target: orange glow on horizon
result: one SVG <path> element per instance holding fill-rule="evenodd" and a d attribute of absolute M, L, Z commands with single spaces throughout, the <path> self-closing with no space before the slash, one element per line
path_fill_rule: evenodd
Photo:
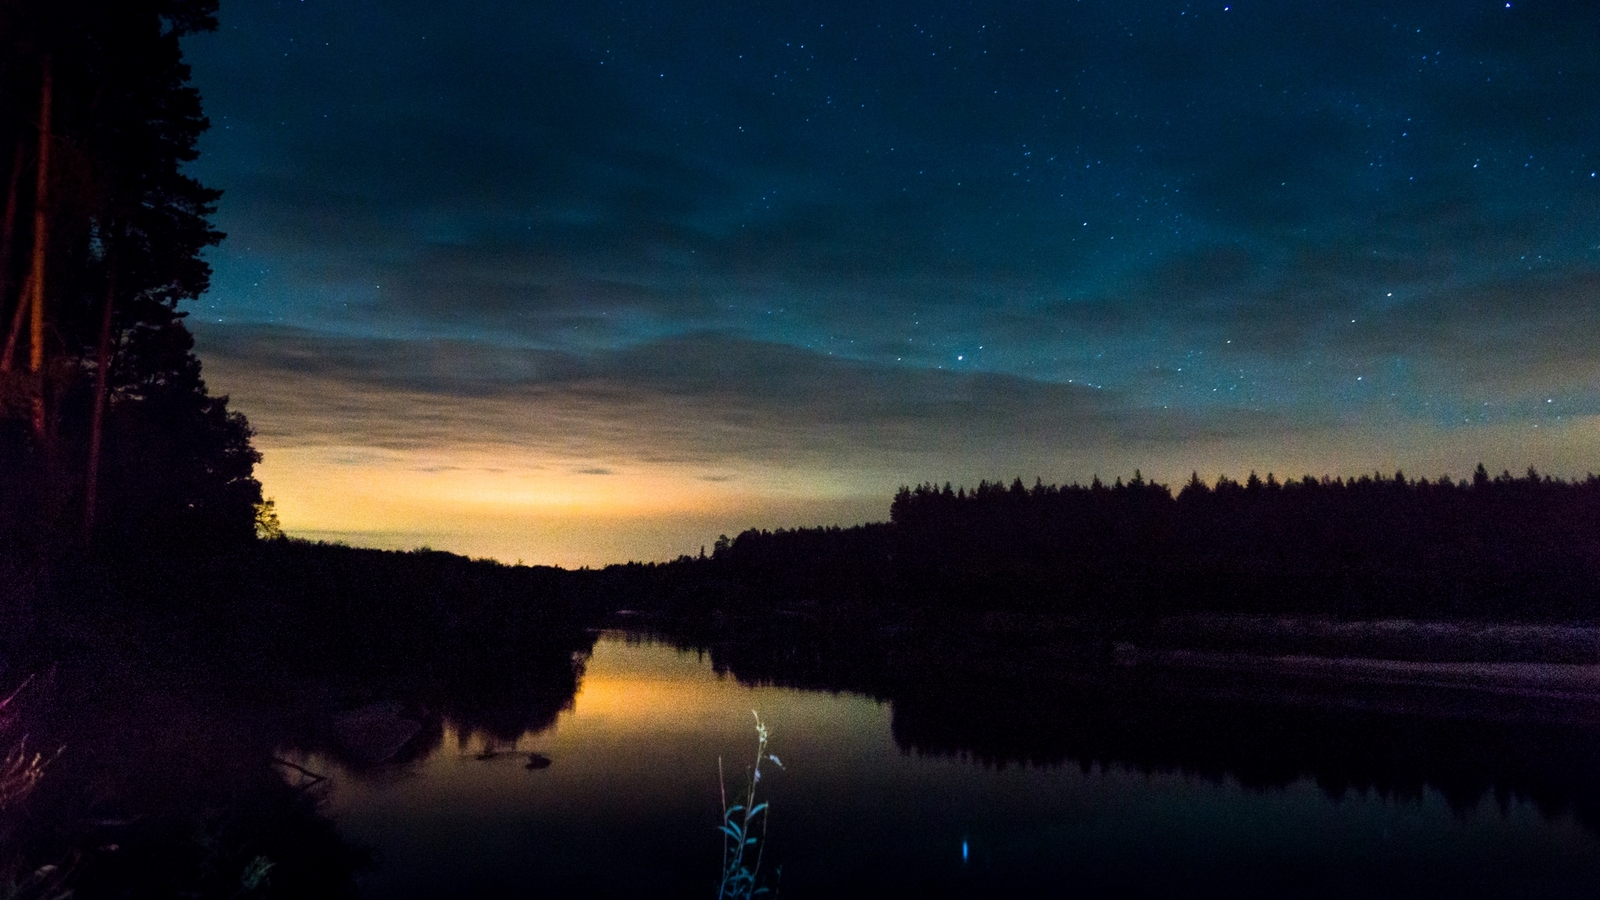
<path fill-rule="evenodd" d="M 784 465 L 752 459 L 730 459 L 711 464 L 633 459 L 615 463 L 545 456 L 504 444 L 400 450 L 354 445 L 275 445 L 269 438 L 257 441 L 265 457 L 257 473 L 290 535 L 392 549 L 426 546 L 480 557 L 573 567 L 668 559 L 709 546 L 719 533 L 734 535 L 748 528 L 803 527 L 887 520 L 890 500 L 897 486 L 931 480 L 971 485 L 984 478 L 1087 482 L 1097 474 L 1107 482 L 1141 468 L 1146 478 L 1179 488 L 1194 470 L 1211 483 L 1219 473 L 1241 479 L 1252 470 L 1294 479 L 1306 474 L 1360 475 L 1402 469 L 1411 477 L 1468 477 L 1478 462 L 1519 474 L 1530 465 L 1560 477 L 1581 477 L 1600 468 L 1600 417 L 1584 417 L 1537 429 L 1522 423 L 1452 429 L 1422 426 L 1338 428 L 1160 446 L 1062 448 L 1053 454 L 1021 447 L 984 458 L 938 458 L 936 451 L 886 464 L 863 458 L 843 459 L 834 467 Z"/>
<path fill-rule="evenodd" d="M 541 460 L 515 450 L 401 451 L 339 446 L 273 447 L 264 441 L 258 475 L 277 507 L 284 530 L 294 536 L 395 549 L 426 547 L 504 560 L 572 567 L 667 559 L 696 552 L 720 533 L 734 534 L 747 528 L 834 524 L 886 518 L 892 486 L 872 484 L 854 488 L 831 472 L 797 472 L 752 466 L 748 472 L 708 481 L 701 467 L 656 463 L 601 467 L 568 460 Z"/>

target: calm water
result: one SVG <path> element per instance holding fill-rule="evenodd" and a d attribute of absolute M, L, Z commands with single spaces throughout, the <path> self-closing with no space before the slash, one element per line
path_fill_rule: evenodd
<path fill-rule="evenodd" d="M 1282 788 L 1247 788 L 1232 778 L 1138 771 L 1120 764 L 999 767 L 903 751 L 894 739 L 891 704 L 851 694 L 749 686 L 714 671 L 708 657 L 609 632 L 595 646 L 572 704 L 547 728 L 493 744 L 499 755 L 481 760 L 489 741 L 447 725 L 443 746 L 423 760 L 355 772 L 316 752 L 294 760 L 332 777 L 326 808 L 345 838 L 375 848 L 377 864 L 359 878 L 370 897 L 714 896 L 720 858 L 718 757 L 735 789 L 755 748 L 752 710 L 759 710 L 786 770 L 769 772 L 761 786 L 772 805 L 767 870 L 782 867 L 780 896 L 819 897 L 881 892 L 900 895 L 1121 897 L 1126 896 L 1596 896 L 1600 891 L 1600 837 L 1565 814 L 1547 815 L 1515 795 L 1462 811 L 1428 786 L 1403 797 L 1353 789 L 1336 798 L 1305 777 Z M 546 770 L 524 768 L 530 751 L 554 760 Z"/>

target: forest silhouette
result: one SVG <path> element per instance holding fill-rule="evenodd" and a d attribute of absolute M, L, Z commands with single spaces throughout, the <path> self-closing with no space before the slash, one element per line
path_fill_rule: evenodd
<path fill-rule="evenodd" d="M 252 470 L 258 459 L 247 420 L 208 392 L 180 304 L 198 298 L 209 286 L 210 268 L 200 254 L 223 237 L 208 220 L 220 195 L 185 173 L 206 122 L 179 45 L 185 35 L 215 28 L 215 0 L 82 0 L 70 3 L 7 0 L 0 11 L 0 271 L 0 543 L 103 543 L 112 548 L 235 542 L 252 539 L 263 497 Z"/>
<path fill-rule="evenodd" d="M 987 610 L 1065 612 L 1132 620 L 1186 612 L 1315 614 L 1346 618 L 1398 617 L 1518 621 L 1586 621 L 1595 617 L 1600 544 L 1600 477 L 1568 482 L 1529 470 L 1524 477 L 1490 476 L 1481 464 L 1470 481 L 1375 475 L 1349 479 L 1308 476 L 1282 484 L 1272 474 L 1240 483 L 1223 476 L 1211 487 L 1195 476 L 1178 492 L 1140 477 L 1085 486 L 984 482 L 971 490 L 924 484 L 897 492 L 887 522 L 852 527 L 752 530 L 719 541 L 708 558 L 685 557 L 640 576 L 629 589 L 693 604 L 690 594 L 739 596 L 741 604 L 794 605 L 888 602 Z"/>

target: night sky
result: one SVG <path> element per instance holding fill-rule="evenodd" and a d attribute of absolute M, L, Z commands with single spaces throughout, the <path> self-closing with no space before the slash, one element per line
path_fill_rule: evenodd
<path fill-rule="evenodd" d="M 1467 476 L 1476 464 L 1581 477 L 1600 463 L 1600 13 L 1591 2 L 807 2 L 404 2 L 224 0 L 219 32 L 185 42 L 212 125 L 193 173 L 223 191 L 213 285 L 191 316 L 210 385 L 252 418 L 265 459 L 259 473 L 291 535 L 570 565 L 672 557 L 746 528 L 880 521 L 903 482 L 1156 477 L 1388 473 Z"/>

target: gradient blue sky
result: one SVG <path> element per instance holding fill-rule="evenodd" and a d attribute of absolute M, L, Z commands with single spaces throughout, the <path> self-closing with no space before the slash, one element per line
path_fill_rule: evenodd
<path fill-rule="evenodd" d="M 949 2 L 899 3 L 457 3 L 224 0 L 219 31 L 185 43 L 212 124 L 194 173 L 224 192 L 213 288 L 191 318 L 213 390 L 229 393 L 260 431 L 261 475 L 291 534 L 573 565 L 671 557 L 747 527 L 881 520 L 899 483 L 1013 477 L 1060 482 L 1143 472 L 1163 480 L 1259 472 L 1466 474 L 1476 464 L 1577 475 L 1599 468 L 1600 375 L 1600 18 L 1588 3 Z"/>

